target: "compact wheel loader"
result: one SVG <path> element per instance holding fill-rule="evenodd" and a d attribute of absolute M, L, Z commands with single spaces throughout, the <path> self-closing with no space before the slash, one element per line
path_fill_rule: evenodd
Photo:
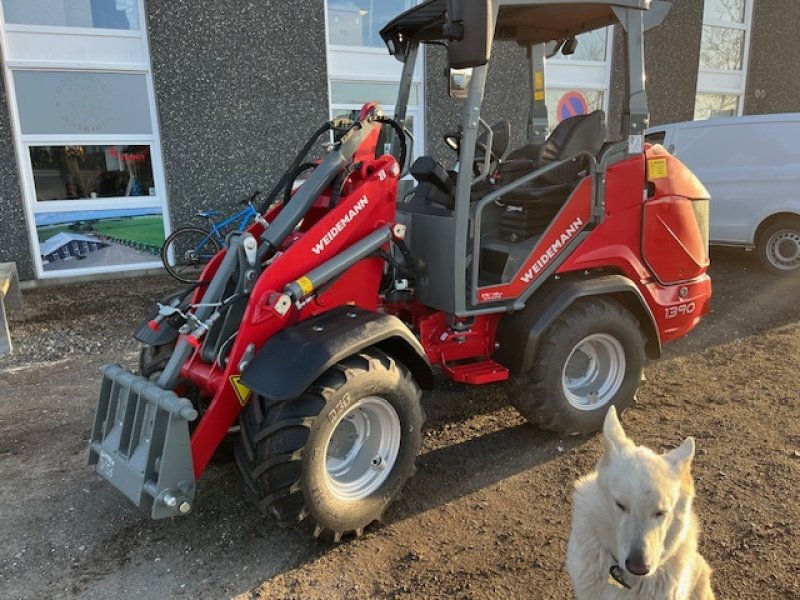
<path fill-rule="evenodd" d="M 98 473 L 156 519 L 195 511 L 195 485 L 221 442 L 239 422 L 236 457 L 245 486 L 260 508 L 283 524 L 309 522 L 317 536 L 357 535 L 381 516 L 413 472 L 424 419 L 420 390 L 432 388 L 434 366 L 448 379 L 472 386 L 503 382 L 510 401 L 532 424 L 567 435 L 597 431 L 609 406 L 621 411 L 632 405 L 646 358 L 658 358 L 663 343 L 685 336 L 709 310 L 708 194 L 698 180 L 662 147 L 643 144 L 648 115 L 643 53 L 643 31 L 660 23 L 670 6 L 650 0 L 428 0 L 395 18 L 381 32 L 391 54 L 404 64 L 394 118 L 384 117 L 376 104 L 366 104 L 355 120 L 332 120 L 318 129 L 276 186 L 259 219 L 244 232 L 230 234 L 229 244 L 204 267 L 197 284 L 161 300 L 134 334 L 144 345 L 138 374 L 116 365 L 105 366 L 88 456 Z M 548 134 L 544 62 L 553 51 L 573 52 L 578 34 L 613 24 L 621 24 L 628 73 L 622 139 L 608 139 L 602 111 L 566 119 Z M 458 155 L 456 170 L 424 155 L 407 167 L 411 138 L 405 129 L 406 107 L 419 45 L 446 45 L 452 93 L 465 99 L 460 127 L 445 136 Z M 526 144 L 512 150 L 509 122 L 486 123 L 480 113 L 494 41 L 524 45 L 530 63 L 530 102 Z M 337 140 L 320 162 L 306 162 L 316 139 L 329 140 L 333 129 Z M 393 131 L 393 152 L 385 155 L 379 137 Z M 398 195 L 398 183 L 408 170 L 415 185 Z"/>

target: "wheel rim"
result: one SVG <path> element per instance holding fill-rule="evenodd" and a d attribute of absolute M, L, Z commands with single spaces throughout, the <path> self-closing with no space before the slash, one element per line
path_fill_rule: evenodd
<path fill-rule="evenodd" d="M 564 394 L 572 407 L 583 411 L 595 410 L 609 404 L 622 386 L 626 368 L 626 357 L 621 343 L 614 337 L 608 334 L 601 333 L 591 335 L 583 339 L 574 347 L 565 364 L 562 374 L 562 386 Z"/>
<path fill-rule="evenodd" d="M 791 229 L 776 231 L 769 239 L 767 243 L 767 258 L 774 267 L 781 270 L 792 270 L 800 267 L 800 231 Z"/>
<path fill-rule="evenodd" d="M 401 426 L 399 417 L 393 406 L 382 397 L 370 396 L 357 401 L 339 420 L 325 446 L 325 474 L 328 487 L 337 498 L 343 500 L 359 500 L 368 496 L 380 487 L 392 471 L 398 457 L 401 438 Z"/>

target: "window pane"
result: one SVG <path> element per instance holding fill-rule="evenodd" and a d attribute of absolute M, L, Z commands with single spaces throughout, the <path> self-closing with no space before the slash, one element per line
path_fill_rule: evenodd
<path fill-rule="evenodd" d="M 696 98 L 695 116 L 695 120 L 702 120 L 734 116 L 738 115 L 739 99 L 739 95 L 711 94 L 698 94 Z"/>
<path fill-rule="evenodd" d="M 368 101 L 374 101 L 384 106 L 395 106 L 399 87 L 398 83 L 347 82 L 346 82 L 331 81 L 331 104 L 362 104 Z M 409 105 L 419 105 L 419 85 L 412 85 L 410 90 Z"/>
<path fill-rule="evenodd" d="M 745 13 L 745 0 L 705 0 L 704 11 L 704 21 L 720 21 L 727 22 L 744 23 Z"/>
<path fill-rule="evenodd" d="M 55 134 L 152 134 L 152 122 L 145 74 L 39 71 L 14 71 L 14 79 L 22 133 L 50 135 Z"/>
<path fill-rule="evenodd" d="M 573 55 L 564 56 L 560 52 L 556 57 L 561 60 L 573 60 L 602 62 L 606 60 L 607 52 L 608 29 L 599 29 L 579 35 L 577 38 L 578 44 L 576 51 Z"/>
<path fill-rule="evenodd" d="M 126 30 L 139 30 L 139 0 L 2 0 L 6 23 L 26 25 L 98 28 Z"/>
<path fill-rule="evenodd" d="M 700 59 L 700 69 L 742 70 L 745 35 L 744 30 L 732 29 L 722 27 L 704 26 L 702 36 Z"/>
<path fill-rule="evenodd" d="M 383 48 L 384 44 L 379 34 L 380 29 L 400 13 L 411 8 L 416 4 L 415 0 L 328 0 L 328 13 L 329 43 L 333 45 L 361 46 Z"/>
<path fill-rule="evenodd" d="M 600 90 L 548 90 L 546 94 L 546 104 L 548 109 L 549 123 L 551 131 L 562 121 L 570 117 L 595 111 L 604 108 L 604 91 Z"/>
<path fill-rule="evenodd" d="M 42 213 L 34 215 L 38 235 L 39 251 L 44 271 L 58 271 L 74 269 L 98 268 L 154 262 L 159 260 L 158 253 L 164 241 L 164 226 L 161 208 L 141 208 L 143 209 L 90 210 L 55 213 Z"/>
<path fill-rule="evenodd" d="M 37 200 L 42 201 L 96 198 L 151 196 L 156 194 L 150 156 L 150 147 L 146 145 L 116 145 L 94 146 L 84 145 L 80 146 L 30 146 L 30 154 Z"/>

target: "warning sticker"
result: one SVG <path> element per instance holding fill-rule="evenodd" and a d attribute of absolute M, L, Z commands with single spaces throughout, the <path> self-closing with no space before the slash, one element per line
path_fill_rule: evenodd
<path fill-rule="evenodd" d="M 241 375 L 236 375 L 229 378 L 234 391 L 241 405 L 241 406 L 245 406 L 251 394 L 251 390 L 243 384 L 241 382 Z"/>
<path fill-rule="evenodd" d="M 312 282 L 309 278 L 304 276 L 295 281 L 300 287 L 304 295 L 308 295 L 313 291 L 314 287 Z"/>
<path fill-rule="evenodd" d="M 544 73 L 540 71 L 536 71 L 534 74 L 534 89 L 538 91 L 544 89 Z"/>
<path fill-rule="evenodd" d="M 648 161 L 648 167 L 649 179 L 652 180 L 660 179 L 668 177 L 668 164 L 666 159 L 654 159 Z"/>
<path fill-rule="evenodd" d="M 536 91 L 534 94 L 534 99 L 537 101 L 541 101 L 545 100 L 545 92 L 541 91 Z"/>

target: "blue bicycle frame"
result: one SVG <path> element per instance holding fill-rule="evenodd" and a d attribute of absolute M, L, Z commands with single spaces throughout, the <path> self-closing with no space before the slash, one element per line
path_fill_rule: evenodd
<path fill-rule="evenodd" d="M 221 232 L 230 225 L 239 221 L 237 229 L 240 232 L 245 230 L 249 225 L 251 220 L 258 215 L 257 211 L 251 201 L 244 209 L 233 215 L 218 223 L 213 221 L 213 217 L 217 215 L 218 211 L 207 211 L 199 212 L 198 215 L 209 220 L 211 224 L 211 230 L 208 235 L 201 240 L 197 245 L 195 249 L 199 257 L 201 249 L 212 236 L 223 248 L 227 248 L 227 244 L 225 239 Z M 211 258 L 202 256 L 201 258 Z"/>

